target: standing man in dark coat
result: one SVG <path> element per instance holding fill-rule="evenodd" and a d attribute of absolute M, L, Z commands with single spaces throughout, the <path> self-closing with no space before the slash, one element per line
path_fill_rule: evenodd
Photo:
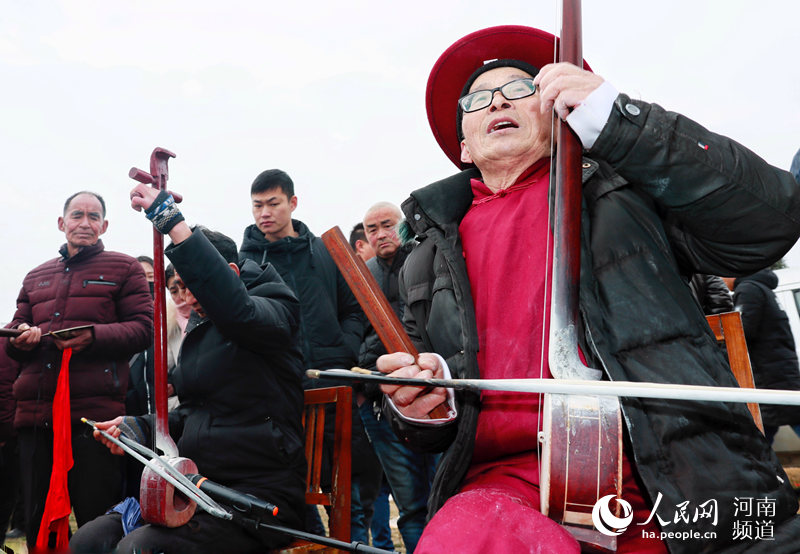
<path fill-rule="evenodd" d="M 789 173 L 771 166 L 749 150 L 679 114 L 622 94 L 603 78 L 568 63 L 552 63 L 554 36 L 522 25 L 479 30 L 457 41 L 435 62 L 427 87 L 428 117 L 437 140 L 449 158 L 464 171 L 413 192 L 403 207 L 409 227 L 421 241 L 405 262 L 400 287 L 406 299 L 404 323 L 422 353 L 417 361 L 407 353 L 388 354 L 377 360 L 380 371 L 406 377 L 513 378 L 546 377 L 563 368 L 548 364 L 549 301 L 550 169 L 555 118 L 564 119 L 583 144 L 580 290 L 576 345 L 599 380 L 737 386 L 726 359 L 686 283 L 692 273 L 745 275 L 780 258 L 800 236 L 800 188 Z M 621 397 L 625 446 L 622 458 L 622 497 L 629 505 L 617 539 L 620 552 L 797 552 L 800 536 L 797 498 L 774 453 L 743 404 Z M 580 552 L 580 545 L 570 533 L 541 512 L 538 438 L 541 427 L 538 395 L 497 391 L 449 393 L 443 389 L 385 386 L 395 429 L 414 446 L 443 452 L 428 505 L 433 514 L 418 545 L 418 552 Z M 769 506 L 769 521 L 745 510 L 747 497 Z M 427 414 L 445 402 L 450 416 L 432 421 Z M 713 519 L 696 516 L 702 504 L 715 506 Z"/>
<path fill-rule="evenodd" d="M 295 195 L 293 182 L 288 174 L 277 168 L 258 174 L 251 187 L 252 209 L 255 223 L 245 229 L 239 259 L 250 259 L 261 265 L 271 263 L 298 297 L 301 307 L 300 339 L 306 368 L 348 368 L 355 365 L 364 329 L 363 314 L 347 284 L 323 244 L 302 221 L 292 219 L 292 212 L 296 209 L 298 200 Z"/>
<path fill-rule="evenodd" d="M 733 291 L 733 297 L 736 310 L 740 312 L 752 368 L 756 388 L 792 390 L 800 390 L 800 370 L 796 348 L 788 317 L 777 301 L 774 291 L 778 284 L 778 276 L 770 269 L 764 269 L 751 275 L 735 279 L 725 278 L 726 282 Z M 771 442 L 781 425 L 791 425 L 800 430 L 800 407 L 763 404 L 760 406 L 766 437 Z"/>
<path fill-rule="evenodd" d="M 74 194 L 65 202 L 63 216 L 58 218 L 58 228 L 65 233 L 67 243 L 59 249 L 60 256 L 33 269 L 25 278 L 17 302 L 17 311 L 10 325 L 27 331 L 9 341 L 8 354 L 21 363 L 21 372 L 13 387 L 17 402 L 15 425 L 19 433 L 20 458 L 29 548 L 34 545 L 45 508 L 53 466 L 53 401 L 65 351 L 71 348 L 68 370 L 72 457 L 74 464 L 68 474 L 69 494 L 78 524 L 83 524 L 101 514 L 119 497 L 122 480 L 120 460 L 94 441 L 80 417 L 103 420 L 124 412 L 131 356 L 147 347 L 152 339 L 153 307 L 148 285 L 140 263 L 128 255 L 105 250 L 100 237 L 108 227 L 104 201 L 98 194 L 83 191 Z M 47 332 L 83 325 L 93 325 L 65 340 L 41 336 Z M 57 458 L 65 452 L 66 444 L 56 449 Z"/>
<path fill-rule="evenodd" d="M 365 388 L 365 401 L 360 407 L 361 419 L 388 481 L 399 513 L 397 524 L 407 551 L 413 552 L 425 526 L 427 515 L 427 504 L 437 458 L 434 454 L 414 451 L 397 436 L 381 412 L 383 397 L 377 385 L 367 384 Z M 377 255 L 365 262 L 398 317 L 402 319 L 404 306 L 400 297 L 398 277 L 405 261 L 413 247 L 413 243 L 402 244 L 397 234 L 397 227 L 402 219 L 402 213 L 398 207 L 388 202 L 382 202 L 372 206 L 365 215 L 363 223 L 367 241 Z M 362 347 L 359 364 L 363 368 L 374 369 L 377 358 L 386 352 L 375 331 L 370 327 Z"/>
<path fill-rule="evenodd" d="M 305 367 L 318 369 L 349 368 L 356 365 L 365 325 L 365 319 L 358 303 L 320 238 L 316 237 L 303 222 L 291 218 L 298 202 L 292 179 L 283 170 L 271 169 L 258 174 L 251 187 L 252 212 L 256 222 L 245 229 L 239 258 L 253 260 L 260 264 L 271 263 L 298 297 L 301 309 L 300 340 Z M 368 522 L 371 517 L 371 500 L 361 503 L 359 476 L 364 468 L 361 464 L 372 453 L 356 410 L 354 400 L 352 453 L 353 461 L 353 483 L 351 499 L 351 536 L 353 540 L 367 541 Z M 314 508 L 310 508 L 309 530 L 318 532 L 322 530 Z M 332 443 L 333 429 L 326 427 L 326 452 Z M 330 386 L 330 382 L 319 386 L 306 379 L 305 387 Z M 367 495 L 374 498 L 376 491 Z"/>
<path fill-rule="evenodd" d="M 302 524 L 306 464 L 303 443 L 302 415 L 301 356 L 296 342 L 300 311 L 296 298 L 271 265 L 261 268 L 247 259 L 239 265 L 235 242 L 223 235 L 199 228 L 191 231 L 170 195 L 140 184 L 131 191 L 132 207 L 143 209 L 159 231 L 170 236 L 172 243 L 165 251 L 176 269 L 176 281 L 184 299 L 193 309 L 174 375 L 174 383 L 181 405 L 169 413 L 170 434 L 176 438 L 180 455 L 195 461 L 202 476 L 233 489 L 268 500 L 279 508 L 279 522 L 269 515 L 266 522 L 299 528 Z M 108 552 L 117 544 L 117 552 L 259 552 L 289 543 L 289 537 L 268 532 L 256 532 L 198 510 L 188 523 L 174 529 L 147 524 L 122 538 L 121 516 L 115 512 L 98 518 L 79 531 L 69 544 L 73 552 Z M 117 437 L 121 431 L 144 445 L 154 426 L 152 416 L 120 417 L 97 425 Z M 121 449 L 95 433 L 115 453 L 123 453 Z"/>

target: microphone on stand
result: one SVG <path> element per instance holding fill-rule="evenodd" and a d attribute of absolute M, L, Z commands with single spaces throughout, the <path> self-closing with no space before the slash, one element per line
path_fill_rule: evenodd
<path fill-rule="evenodd" d="M 247 515 L 267 515 L 277 516 L 279 510 L 277 506 L 248 493 L 243 493 L 213 482 L 200 475 L 194 474 L 186 474 L 186 477 L 202 491 L 209 495 L 209 496 L 230 506 L 238 512 Z"/>
<path fill-rule="evenodd" d="M 228 505 L 241 515 L 259 516 L 266 515 L 278 516 L 278 509 L 275 505 L 258 498 L 251 494 L 242 493 L 211 481 L 201 475 L 193 474 L 185 474 L 187 478 L 201 490 L 216 500 Z M 327 546 L 331 546 L 343 551 L 370 554 L 397 554 L 393 552 L 377 548 L 355 541 L 349 543 L 324 536 L 317 535 L 278 525 L 268 524 L 261 521 L 255 521 L 256 527 L 286 534 L 293 537 Z M 247 522 L 247 518 L 242 518 Z"/>

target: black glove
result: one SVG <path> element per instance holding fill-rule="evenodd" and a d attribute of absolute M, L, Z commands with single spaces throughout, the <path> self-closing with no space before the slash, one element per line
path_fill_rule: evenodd
<path fill-rule="evenodd" d="M 153 224 L 156 229 L 162 234 L 166 234 L 179 222 L 184 221 L 184 217 L 175 203 L 173 196 L 165 191 L 161 191 L 149 208 L 145 209 L 145 215 Z"/>

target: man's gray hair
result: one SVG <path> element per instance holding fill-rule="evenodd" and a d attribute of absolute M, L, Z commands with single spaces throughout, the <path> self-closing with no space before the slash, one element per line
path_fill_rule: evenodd
<path fill-rule="evenodd" d="M 87 191 L 83 190 L 85 191 L 80 191 L 73 194 L 66 199 L 63 210 L 63 215 L 66 215 L 67 211 L 72 200 L 76 197 L 83 194 L 94 196 L 98 200 L 101 205 L 102 211 L 102 216 L 104 220 L 106 216 L 106 205 L 104 199 L 97 193 L 91 191 Z"/>
<path fill-rule="evenodd" d="M 385 201 L 381 201 L 371 206 L 364 215 L 364 220 L 369 215 L 374 212 L 381 209 L 389 209 L 393 211 L 398 216 L 398 220 L 403 220 L 403 214 L 399 207 L 394 204 L 390 202 Z"/>

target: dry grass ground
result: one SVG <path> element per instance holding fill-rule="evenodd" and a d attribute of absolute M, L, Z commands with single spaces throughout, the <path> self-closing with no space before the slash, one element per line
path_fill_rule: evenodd
<path fill-rule="evenodd" d="M 19 554 L 23 553 L 27 554 L 27 550 L 24 537 L 20 538 L 6 539 L 5 545 L 6 549 L 6 552 L 10 551 L 15 554 Z"/>
<path fill-rule="evenodd" d="M 406 550 L 404 546 L 403 541 L 397 526 L 397 522 L 399 515 L 397 508 L 393 500 L 390 495 L 389 499 L 390 511 L 390 529 L 393 542 L 395 546 L 395 551 L 402 554 L 406 554 Z M 319 507 L 318 509 L 324 526 L 327 530 L 327 514 L 323 508 Z"/>
<path fill-rule="evenodd" d="M 26 545 L 26 541 L 24 535 L 23 537 L 12 539 L 6 539 L 5 546 L 6 548 L 11 550 L 15 554 L 27 554 L 28 550 Z M 70 517 L 70 526 L 73 533 L 77 528 L 77 524 L 74 517 L 74 513 Z"/>
<path fill-rule="evenodd" d="M 390 496 L 390 526 L 392 538 L 396 551 L 405 554 L 406 550 L 404 547 L 401 535 L 397 526 L 397 521 L 399 516 L 397 508 Z"/>

